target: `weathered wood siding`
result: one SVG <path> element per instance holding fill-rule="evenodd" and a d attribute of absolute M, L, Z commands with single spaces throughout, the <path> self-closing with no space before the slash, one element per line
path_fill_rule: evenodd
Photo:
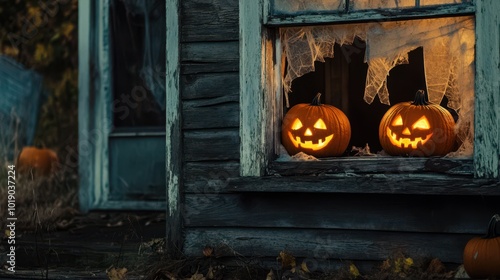
<path fill-rule="evenodd" d="M 376 162 L 362 159 L 356 162 L 342 160 L 326 163 L 271 163 L 267 177 L 261 178 L 240 178 L 239 91 L 239 67 L 238 0 L 181 0 L 181 70 L 180 85 L 182 101 L 183 196 L 184 254 L 199 256 L 206 245 L 215 247 L 217 256 L 234 256 L 234 252 L 273 259 L 283 250 L 288 250 L 297 257 L 306 257 L 316 260 L 318 265 L 324 259 L 340 264 L 342 259 L 368 263 L 385 259 L 394 253 L 401 252 L 416 257 L 440 257 L 444 262 L 461 263 L 464 246 L 470 237 L 483 234 L 493 213 L 500 212 L 500 192 L 497 180 L 473 180 L 472 160 L 416 159 L 409 163 L 406 159 L 396 158 Z"/>

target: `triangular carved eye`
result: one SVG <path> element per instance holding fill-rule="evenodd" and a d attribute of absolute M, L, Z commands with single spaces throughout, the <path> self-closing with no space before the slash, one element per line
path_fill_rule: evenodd
<path fill-rule="evenodd" d="M 291 127 L 292 130 L 296 130 L 300 129 L 303 125 L 299 119 L 297 117 L 293 123 Z"/>
<path fill-rule="evenodd" d="M 403 125 L 403 121 L 401 115 L 398 115 L 394 120 L 392 123 L 392 126 L 401 126 Z"/>
<path fill-rule="evenodd" d="M 326 125 L 322 119 L 318 119 L 318 121 L 314 124 L 314 128 L 319 129 L 325 130 L 327 129 Z"/>
<path fill-rule="evenodd" d="M 426 130 L 430 129 L 430 125 L 426 117 L 424 116 L 423 116 L 413 124 L 412 128 L 415 129 L 421 129 Z"/>

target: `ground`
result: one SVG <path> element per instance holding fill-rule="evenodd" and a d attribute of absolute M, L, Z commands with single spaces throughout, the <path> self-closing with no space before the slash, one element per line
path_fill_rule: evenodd
<path fill-rule="evenodd" d="M 438 260 L 415 260 L 403 255 L 394 256 L 383 262 L 368 273 L 360 273 L 354 263 L 346 263 L 346 266 L 337 271 L 325 273 L 310 272 L 300 261 L 287 252 L 278 252 L 275 262 L 264 262 L 256 258 L 237 257 L 231 261 L 218 259 L 213 248 L 200 248 L 200 257 L 171 259 L 167 258 L 164 253 L 164 241 L 166 225 L 164 212 L 146 212 L 138 213 L 116 212 L 92 212 L 86 215 L 75 214 L 72 218 L 61 220 L 53 230 L 38 228 L 34 230 L 27 229 L 17 233 L 16 266 L 16 274 L 9 273 L 3 268 L 0 272 L 0 278 L 7 279 L 110 279 L 114 280 L 133 279 L 174 279 L 183 280 L 236 279 L 242 280 L 315 279 L 321 280 L 360 279 L 372 280 L 379 279 L 454 279 L 456 267 L 452 269 L 446 267 Z M 7 239 L 3 237 L 0 249 L 2 259 L 6 256 Z"/>
<path fill-rule="evenodd" d="M 16 274 L 10 274 L 4 269 L 0 271 L 0 278 L 57 279 L 109 279 L 106 272 L 110 272 L 114 268 L 129 268 L 128 279 L 141 278 L 138 274 L 145 275 L 140 266 L 159 248 L 161 248 L 165 234 L 165 212 L 126 213 L 122 212 L 93 212 L 86 215 L 76 215 L 69 219 L 59 221 L 57 228 L 50 230 L 40 228 L 33 230 L 24 230 L 16 234 Z M 7 239 L 3 238 L 0 249 L 2 258 L 6 257 Z M 1 259 L 3 264 L 5 259 Z"/>

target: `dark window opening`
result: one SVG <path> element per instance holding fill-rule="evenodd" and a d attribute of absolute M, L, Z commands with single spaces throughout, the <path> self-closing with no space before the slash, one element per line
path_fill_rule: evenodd
<path fill-rule="evenodd" d="M 113 98 L 112 102 L 113 120 L 115 127 L 165 127 L 165 91 L 164 87 L 165 73 L 165 1 L 161 0 L 144 1 L 143 3 L 123 0 L 112 0 L 110 10 L 110 25 Z"/>
<path fill-rule="evenodd" d="M 341 46 L 335 43 L 334 58 L 326 58 L 324 62 L 315 62 L 315 70 L 296 79 L 292 82 L 291 91 L 288 96 L 291 107 L 299 103 L 309 103 L 319 91 L 323 94 L 321 98 L 322 103 L 332 105 L 342 110 L 348 117 L 351 127 L 351 138 L 347 149 L 344 154 L 346 156 L 351 155 L 351 146 L 364 147 L 367 142 L 373 154 L 382 151 L 378 136 L 379 125 L 383 116 L 390 106 L 380 103 L 377 96 L 372 104 L 367 104 L 363 99 L 368 65 L 364 61 L 365 48 L 363 42 L 359 40 L 352 46 L 347 45 Z M 394 67 L 387 78 L 387 85 L 390 95 L 391 106 L 401 102 L 413 101 L 417 91 L 426 88 L 425 74 L 423 60 L 423 48 L 417 48 L 409 53 L 409 64 L 404 64 Z M 447 107 L 448 100 L 445 95 L 440 105 L 450 111 L 456 122 L 458 117 L 455 111 Z M 284 114 L 289 109 L 284 104 Z M 353 46 L 357 46 L 355 50 Z"/>

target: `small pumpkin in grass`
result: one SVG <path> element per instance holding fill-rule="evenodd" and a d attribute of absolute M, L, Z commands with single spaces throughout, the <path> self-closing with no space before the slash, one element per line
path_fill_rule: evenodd
<path fill-rule="evenodd" d="M 489 278 L 500 277 L 500 215 L 495 214 L 490 221 L 487 234 L 483 237 L 476 237 L 469 240 L 465 247 L 463 255 L 463 262 L 465 270 L 471 278 Z"/>
<path fill-rule="evenodd" d="M 49 176 L 55 172 L 58 166 L 58 157 L 56 153 L 52 150 L 47 148 L 40 148 L 28 146 L 23 148 L 20 153 L 17 160 L 17 168 L 19 173 L 24 174 L 32 174 L 36 177 L 44 177 Z"/>
<path fill-rule="evenodd" d="M 317 157 L 329 157 L 342 155 L 346 149 L 350 140 L 351 133 L 351 129 L 349 121 L 346 115 L 339 109 L 331 105 L 321 104 L 320 100 L 321 94 L 319 92 L 310 104 L 303 103 L 295 105 L 288 111 L 283 120 L 282 127 L 282 143 L 289 154 L 293 155 L 302 152 Z"/>
<path fill-rule="evenodd" d="M 405 102 L 399 103 L 393 106 L 386 112 L 381 120 L 379 127 L 379 139 L 384 151 L 390 155 L 411 156 L 441 156 L 445 155 L 453 150 L 455 143 L 456 135 L 454 130 L 455 124 L 453 117 L 447 110 L 438 104 L 429 103 L 426 93 L 422 90 L 418 90 L 416 94 L 414 102 Z"/>

